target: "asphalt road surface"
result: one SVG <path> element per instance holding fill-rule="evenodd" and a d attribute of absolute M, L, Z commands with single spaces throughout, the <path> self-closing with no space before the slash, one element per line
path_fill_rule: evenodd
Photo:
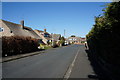
<path fill-rule="evenodd" d="M 74 66 L 72 69 L 71 75 L 68 77 L 73 78 L 87 78 L 87 75 L 92 73 L 93 72 L 89 62 L 86 55 L 84 46 L 82 45 L 69 45 L 69 46 L 57 48 L 51 49 L 44 52 L 46 53 L 43 53 L 36 55 L 23 58 L 7 62 L 4 62 L 2 65 L 3 74 L 2 75 L 3 78 L 63 78 L 67 71 L 69 67 L 73 61 L 76 55 L 77 55 L 77 57 L 75 61 Z"/>

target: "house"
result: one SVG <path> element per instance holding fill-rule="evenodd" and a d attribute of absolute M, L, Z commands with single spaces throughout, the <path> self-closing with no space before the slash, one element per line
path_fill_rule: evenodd
<path fill-rule="evenodd" d="M 82 37 L 84 38 L 81 38 L 81 43 L 85 43 L 86 42 L 86 38 Z"/>
<path fill-rule="evenodd" d="M 51 34 L 52 40 L 56 41 L 60 41 L 59 40 L 61 36 L 61 34 Z"/>
<path fill-rule="evenodd" d="M 38 35 L 29 27 L 24 26 L 24 20 L 21 21 L 21 24 L 18 24 L 11 22 L 3 20 L 0 20 L 0 24 L 2 24 L 0 27 L 0 37 L 5 36 L 18 36 L 31 37 L 36 39 L 40 39 L 41 41 L 41 37 Z"/>
<path fill-rule="evenodd" d="M 48 32 L 47 33 L 45 28 L 44 31 L 38 30 L 37 30 L 38 29 L 34 30 L 35 33 L 41 37 L 43 42 L 46 44 L 48 44 L 51 40 L 51 36 Z"/>
<path fill-rule="evenodd" d="M 80 37 L 70 36 L 72 37 L 68 37 L 67 40 L 69 43 L 80 44 L 81 42 L 81 38 Z"/>

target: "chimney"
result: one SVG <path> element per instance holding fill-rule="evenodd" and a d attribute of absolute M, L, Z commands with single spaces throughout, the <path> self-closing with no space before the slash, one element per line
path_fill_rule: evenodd
<path fill-rule="evenodd" d="M 23 21 L 22 19 L 21 24 L 22 29 L 24 29 L 24 19 Z"/>
<path fill-rule="evenodd" d="M 46 33 L 46 29 L 44 29 L 44 33 Z"/>

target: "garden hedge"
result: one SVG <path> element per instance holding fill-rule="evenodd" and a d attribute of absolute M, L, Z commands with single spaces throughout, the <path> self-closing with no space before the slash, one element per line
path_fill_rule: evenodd
<path fill-rule="evenodd" d="M 2 56 L 8 55 L 6 56 L 8 56 L 20 54 L 25 53 L 32 52 L 38 50 L 38 44 L 39 46 L 38 41 L 38 39 L 36 39 L 29 37 L 17 36 L 13 36 L 9 37 L 3 36 L 2 39 Z"/>
<path fill-rule="evenodd" d="M 103 14 L 98 16 L 99 17 L 95 17 L 95 25 L 94 23 L 93 27 L 90 32 L 86 35 L 87 41 L 89 48 L 90 51 L 94 54 L 100 57 L 108 63 L 115 65 L 120 66 L 120 2 L 111 2 L 113 3 L 109 3 L 105 9 L 103 10 L 104 12 Z"/>

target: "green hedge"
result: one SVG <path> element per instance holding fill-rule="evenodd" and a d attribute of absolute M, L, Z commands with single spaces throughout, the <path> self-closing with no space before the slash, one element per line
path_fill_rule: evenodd
<path fill-rule="evenodd" d="M 107 9 L 103 10 L 104 12 L 102 16 L 95 17 L 95 25 L 93 25 L 93 27 L 90 32 L 86 35 L 87 40 L 90 51 L 92 51 L 92 53 L 94 53 L 103 59 L 107 62 L 115 65 L 120 65 L 120 2 L 111 2 L 113 3 L 109 3 L 106 8 Z"/>
<path fill-rule="evenodd" d="M 7 57 L 8 56 L 19 54 L 30 52 L 32 52 L 38 50 L 38 44 L 39 46 L 38 41 L 39 40 L 30 37 L 26 37 L 16 36 L 7 37 L 3 36 L 2 39 L 2 56 L 5 56 L 7 53 Z"/>

